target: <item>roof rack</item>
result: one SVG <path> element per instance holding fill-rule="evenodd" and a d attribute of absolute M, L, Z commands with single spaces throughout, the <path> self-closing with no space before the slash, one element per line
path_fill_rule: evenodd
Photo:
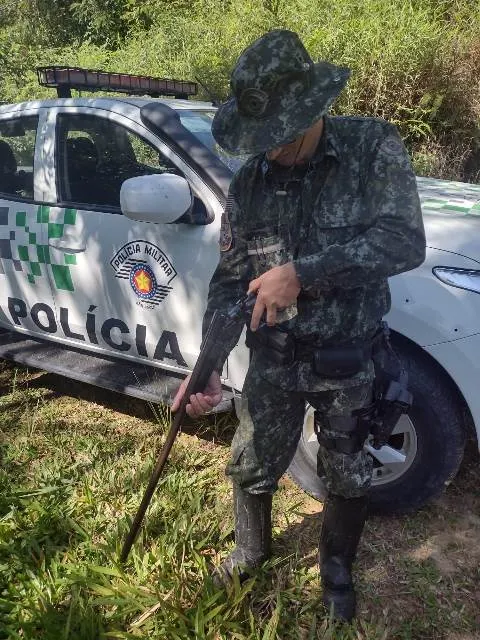
<path fill-rule="evenodd" d="M 152 97 L 169 96 L 184 99 L 197 94 L 197 83 L 181 80 L 158 78 L 153 77 L 85 69 L 75 67 L 50 66 L 37 68 L 38 81 L 40 85 L 57 89 L 58 98 L 71 98 L 71 89 L 94 91 L 103 91 L 116 92 L 137 95 L 148 95 Z"/>

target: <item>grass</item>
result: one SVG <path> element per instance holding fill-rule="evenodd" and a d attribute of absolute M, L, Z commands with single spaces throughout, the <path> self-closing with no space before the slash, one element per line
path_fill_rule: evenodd
<path fill-rule="evenodd" d="M 176 443 L 139 538 L 125 567 L 117 563 L 121 545 L 144 489 L 156 452 L 165 437 L 169 412 L 158 407 L 154 412 L 144 403 L 56 377 L 3 364 L 0 373 L 0 639 L 83 640 L 118 638 L 237 640 L 313 640 L 319 638 L 342 640 L 428 639 L 471 640 L 479 627 L 480 527 L 480 469 L 474 453 L 444 497 L 415 515 L 368 521 L 355 570 L 360 594 L 358 622 L 348 628 L 334 625 L 320 605 L 321 594 L 316 563 L 316 542 L 321 521 L 321 506 L 285 479 L 274 502 L 274 557 L 255 577 L 225 593 L 214 589 L 209 577 L 209 571 L 233 545 L 229 484 L 222 474 L 233 429 L 231 417 L 213 417 L 209 422 L 188 425 Z"/>

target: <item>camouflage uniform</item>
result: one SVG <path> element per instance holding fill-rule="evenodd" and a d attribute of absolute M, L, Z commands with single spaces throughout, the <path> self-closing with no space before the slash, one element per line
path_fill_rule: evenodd
<path fill-rule="evenodd" d="M 314 63 L 295 32 L 275 29 L 255 41 L 240 56 L 231 75 L 232 97 L 217 110 L 211 130 L 218 143 L 230 152 L 255 154 L 233 178 L 220 236 L 224 251 L 211 283 L 205 325 L 214 310 L 233 303 L 246 291 L 251 280 L 278 265 L 292 263 L 301 287 L 294 309 L 286 309 L 280 321 L 296 341 L 293 363 L 281 366 L 273 364 L 272 351 L 256 344 L 243 390 L 243 404 L 227 473 L 232 476 L 236 547 L 212 574 L 215 584 L 230 584 L 235 571 L 242 581 L 271 554 L 271 506 L 278 479 L 290 464 L 300 438 L 306 401 L 316 409 L 316 430 L 320 444 L 319 461 L 326 474 L 329 493 L 324 505 L 319 544 L 319 561 L 323 603 L 337 620 L 351 621 L 357 608 L 352 567 L 367 515 L 372 459 L 363 450 L 368 423 L 351 414 L 371 401 L 373 376 L 371 339 L 390 304 L 388 277 L 419 265 L 425 258 L 425 238 L 415 178 L 405 149 L 394 127 L 382 120 L 324 115 L 349 78 L 349 70 L 324 62 Z M 267 152 L 291 143 L 290 151 L 302 149 L 300 137 L 317 123 L 323 117 L 324 128 L 315 152 L 306 165 L 293 161 L 277 163 L 268 161 Z M 354 344 L 365 346 L 345 377 L 339 378 L 341 358 L 352 354 Z M 219 368 L 238 339 L 237 334 L 225 348 Z M 293 157 L 288 149 L 283 161 Z M 270 338 L 279 331 L 269 330 Z"/>
<path fill-rule="evenodd" d="M 324 116 L 324 132 L 309 166 L 285 172 L 273 169 L 263 153 L 253 157 L 242 167 L 232 181 L 224 224 L 231 227 L 232 244 L 221 255 L 220 262 L 211 282 L 205 322 L 206 326 L 215 308 L 223 308 L 244 295 L 252 279 L 277 265 L 293 262 L 302 288 L 297 303 L 297 315 L 281 323 L 300 341 L 313 342 L 320 347 L 370 339 L 390 307 L 388 277 L 416 267 L 425 259 L 425 238 L 415 179 L 407 153 L 395 127 L 382 120 L 370 118 Z M 370 401 L 373 370 L 371 361 L 357 374 L 347 379 L 327 379 L 314 374 L 310 362 L 297 362 L 289 366 L 274 365 L 254 352 L 243 390 L 244 401 L 227 471 L 241 488 L 251 493 L 273 492 L 294 455 L 302 429 L 305 400 L 318 410 L 323 431 L 331 438 L 350 437 L 353 426 L 341 420 Z M 364 494 L 371 482 L 372 462 L 370 456 L 362 451 L 353 454 L 339 453 L 321 444 L 319 458 L 326 472 L 329 490 L 347 498 Z M 237 336 L 225 348 L 223 361 L 238 340 Z"/>

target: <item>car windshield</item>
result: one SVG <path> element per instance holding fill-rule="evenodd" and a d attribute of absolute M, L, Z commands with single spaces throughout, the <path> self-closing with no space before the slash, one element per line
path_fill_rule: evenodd
<path fill-rule="evenodd" d="M 211 131 L 212 123 L 215 111 L 200 111 L 178 110 L 178 114 L 180 118 L 182 125 L 186 128 L 193 134 L 225 164 L 232 172 L 236 172 L 244 163 L 247 159 L 248 155 L 237 155 L 233 156 L 219 146 L 214 139 Z"/>

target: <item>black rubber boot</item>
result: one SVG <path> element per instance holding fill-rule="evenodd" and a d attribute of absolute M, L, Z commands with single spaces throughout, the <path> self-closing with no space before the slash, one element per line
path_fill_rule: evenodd
<path fill-rule="evenodd" d="M 337 620 L 350 622 L 355 615 L 356 603 L 356 598 L 351 571 L 359 542 L 367 516 L 368 498 L 364 497 L 346 499 L 340 496 L 332 495 L 327 498 L 324 508 L 323 522 L 320 536 L 319 555 L 320 569 L 323 591 L 322 602 L 330 612 L 333 608 L 333 617 Z"/>
<path fill-rule="evenodd" d="M 271 554 L 271 520 L 272 494 L 250 494 L 233 485 L 233 496 L 235 527 L 235 537 L 236 547 L 220 566 L 215 569 L 212 575 L 214 583 L 217 587 L 227 586 L 231 583 L 234 570 L 236 570 L 241 582 L 249 577 L 252 570 L 258 568 Z"/>

